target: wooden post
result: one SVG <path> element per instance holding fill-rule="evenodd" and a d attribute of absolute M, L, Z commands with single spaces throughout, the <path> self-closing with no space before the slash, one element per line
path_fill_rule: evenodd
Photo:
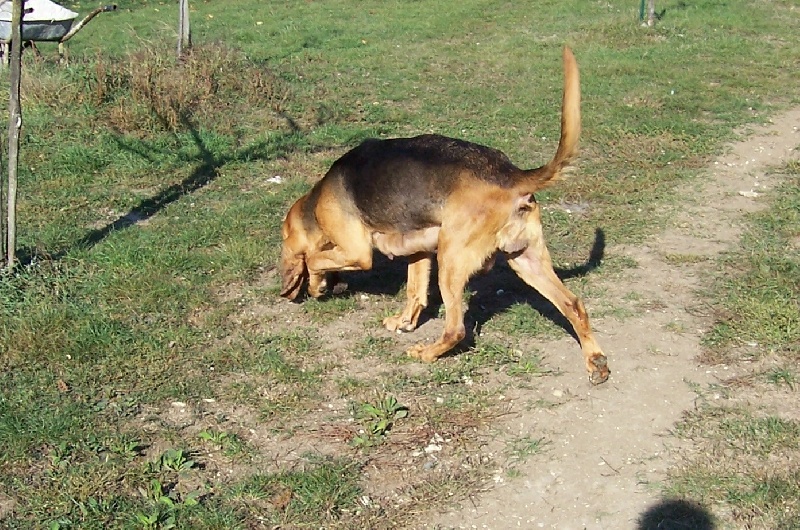
<path fill-rule="evenodd" d="M 0 270 L 5 267 L 7 234 L 6 225 L 6 218 L 4 214 L 4 208 L 6 185 L 6 181 L 5 174 L 2 170 L 2 149 L 0 149 Z M 4 66 L 6 63 L 6 56 L 2 56 L 2 62 Z"/>
<path fill-rule="evenodd" d="M 23 9 L 25 0 L 13 0 L 11 34 L 10 67 L 10 89 L 8 139 L 8 192 L 6 252 L 7 257 L 5 266 L 9 270 L 14 268 L 16 260 L 16 211 L 19 141 L 22 122 L 22 114 L 20 100 L 21 57 L 22 45 L 21 30 Z"/>
<path fill-rule="evenodd" d="M 182 58 L 185 51 L 191 48 L 191 38 L 188 0 L 180 0 L 179 5 L 179 29 L 178 27 L 179 36 L 177 50 L 178 59 Z"/>
<path fill-rule="evenodd" d="M 647 27 L 653 27 L 655 23 L 655 0 L 648 0 L 648 6 Z"/>

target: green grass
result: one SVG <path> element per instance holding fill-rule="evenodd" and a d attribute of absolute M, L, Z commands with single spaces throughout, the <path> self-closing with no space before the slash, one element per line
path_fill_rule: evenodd
<path fill-rule="evenodd" d="M 800 353 L 800 307 L 797 302 L 800 295 L 800 261 L 797 250 L 797 239 L 800 235 L 800 173 L 795 162 L 784 169 L 780 192 L 773 194 L 770 206 L 752 217 L 752 223 L 743 237 L 740 249 L 729 254 L 723 261 L 724 274 L 720 274 L 712 288 L 720 297 L 717 306 L 717 322 L 706 338 L 713 357 L 720 360 L 727 360 L 738 351 L 735 347 L 746 343 L 759 345 L 758 351 L 764 353 L 775 352 L 794 360 Z"/>
<path fill-rule="evenodd" d="M 506 310 L 492 319 L 491 324 L 492 328 L 511 335 L 522 336 L 538 336 L 542 337 L 547 336 L 551 337 L 558 336 L 560 329 L 554 322 L 543 315 L 527 303 L 515 303 Z"/>
<path fill-rule="evenodd" d="M 800 448 L 800 424 L 774 416 L 754 417 L 750 411 L 711 406 L 690 414 L 678 426 L 678 434 L 691 439 L 703 449 L 701 453 L 672 473 L 668 491 L 673 495 L 692 499 L 707 505 L 723 505 L 730 514 L 731 524 L 784 529 L 794 528 L 800 517 L 800 504 L 798 500 L 800 492 L 800 469 L 794 462 Z M 770 464 L 770 461 L 780 461 L 781 465 Z"/>
<path fill-rule="evenodd" d="M 258 474 L 235 486 L 230 493 L 231 500 L 242 513 L 260 517 L 275 524 L 288 520 L 303 526 L 316 524 L 320 521 L 330 524 L 355 513 L 357 506 L 357 498 L 361 492 L 358 482 L 360 471 L 357 463 L 340 460 L 336 461 L 324 460 L 317 462 L 312 458 L 308 469 L 284 472 L 279 474 Z"/>
<path fill-rule="evenodd" d="M 540 196 L 542 203 L 577 202 L 590 206 L 582 215 L 545 210 L 547 239 L 556 263 L 585 264 L 599 227 L 610 244 L 641 241 L 671 211 L 675 185 L 691 179 L 736 131 L 800 101 L 797 82 L 800 23 L 791 2 L 668 3 L 666 16 L 653 30 L 637 27 L 636 5 L 540 2 L 535 7 L 482 0 L 467 1 L 275 3 L 254 1 L 191 3 L 195 52 L 183 62 L 174 61 L 176 6 L 147 0 L 119 0 L 119 11 L 99 16 L 69 42 L 70 65 L 57 66 L 54 46 L 43 43 L 41 61 L 26 51 L 23 86 L 25 118 L 20 170 L 19 243 L 23 265 L 0 280 L 0 489 L 16 502 L 1 524 L 10 528 L 243 528 L 258 525 L 331 528 L 396 527 L 476 485 L 485 469 L 448 468 L 435 477 L 400 485 L 417 504 L 411 516 L 377 496 L 368 507 L 357 499 L 371 490 L 358 452 L 341 440 L 352 436 L 346 413 L 329 408 L 339 400 L 368 401 L 374 388 L 394 393 L 411 412 L 371 454 L 379 463 L 412 442 L 427 444 L 432 430 L 453 434 L 465 448 L 496 412 L 496 394 L 507 384 L 536 384 L 536 377 L 550 375 L 536 354 L 518 351 L 517 340 L 561 335 L 560 327 L 523 303 L 484 316 L 491 339 L 478 338 L 470 350 L 428 368 L 406 361 L 397 343 L 353 334 L 361 323 L 379 329 L 374 315 L 395 302 L 395 292 L 333 298 L 289 308 L 275 302 L 281 220 L 287 208 L 343 151 L 368 136 L 439 132 L 499 147 L 522 166 L 536 166 L 552 156 L 558 134 L 562 44 L 572 44 L 581 65 L 584 119 L 580 170 L 572 179 Z M 787 194 L 746 240 L 747 261 L 732 256 L 720 291 L 738 296 L 720 301 L 720 321 L 709 339 L 715 352 L 751 340 L 790 359 L 797 353 L 796 261 L 784 250 L 797 242 L 798 185 L 790 181 Z M 182 471 L 153 465 L 167 450 L 184 451 L 196 465 Z M 288 463 L 283 444 L 305 441 L 328 452 Z M 592 292 L 594 279 L 632 265 L 611 263 L 570 284 L 578 292 Z M 766 383 L 785 391 L 796 375 L 775 371 Z M 175 401 L 187 403 L 185 416 L 178 416 Z M 230 476 L 214 474 L 222 466 L 236 471 Z M 87 5 L 65 4 L 85 15 Z"/>
<path fill-rule="evenodd" d="M 796 250 L 800 201 L 800 173 L 795 162 L 776 170 L 781 184 L 770 195 L 767 207 L 751 217 L 740 246 L 721 259 L 708 295 L 714 302 L 716 323 L 707 335 L 706 361 L 736 365 L 741 358 L 748 362 L 739 366 L 747 395 L 752 396 L 750 408 L 721 406 L 710 402 L 696 412 L 688 414 L 677 427 L 678 436 L 692 440 L 699 450 L 693 451 L 681 468 L 673 472 L 667 488 L 671 494 L 720 507 L 728 515 L 727 522 L 735 527 L 796 528 L 800 517 L 800 470 L 796 463 L 800 448 L 800 424 L 792 416 L 797 374 L 795 368 L 800 352 L 800 307 L 796 304 L 800 296 L 800 261 Z M 776 409 L 768 404 L 775 399 L 787 404 Z M 735 382 L 731 381 L 726 392 L 736 396 Z M 762 407 L 774 412 L 764 414 Z"/>

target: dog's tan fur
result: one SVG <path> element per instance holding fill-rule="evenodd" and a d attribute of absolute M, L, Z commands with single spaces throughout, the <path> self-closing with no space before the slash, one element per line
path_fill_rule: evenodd
<path fill-rule="evenodd" d="M 540 209 L 532 195 L 561 177 L 576 154 L 580 128 L 580 94 L 578 68 L 572 52 L 565 47 L 563 57 L 565 81 L 560 142 L 555 156 L 547 165 L 531 170 L 518 169 L 499 151 L 460 140 L 431 135 L 405 139 L 367 141 L 340 158 L 308 194 L 300 198 L 290 209 L 282 226 L 283 245 L 281 262 L 282 296 L 296 299 L 306 279 L 310 296 L 319 297 L 326 291 L 326 273 L 371 269 L 373 248 L 389 256 L 409 256 L 407 302 L 402 312 L 383 321 L 386 328 L 393 331 L 411 331 L 416 328 L 421 311 L 427 306 L 429 281 L 433 255 L 437 258 L 439 286 L 446 311 L 443 335 L 433 344 L 417 344 L 408 351 L 409 355 L 429 363 L 451 349 L 465 337 L 462 294 L 468 279 L 479 270 L 491 267 L 497 252 L 505 252 L 512 269 L 527 283 L 552 302 L 571 323 L 579 339 L 592 384 L 604 382 L 609 376 L 606 358 L 593 335 L 583 303 L 564 286 L 555 273 L 543 238 Z"/>

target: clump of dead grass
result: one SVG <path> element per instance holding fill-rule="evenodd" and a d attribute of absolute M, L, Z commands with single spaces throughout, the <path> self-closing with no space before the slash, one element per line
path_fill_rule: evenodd
<path fill-rule="evenodd" d="M 241 52 L 219 45 L 197 46 L 181 60 L 176 59 L 173 51 L 154 47 L 145 47 L 118 58 L 101 55 L 75 60 L 70 66 L 58 67 L 46 63 L 30 65 L 25 71 L 23 91 L 28 102 L 53 108 L 82 107 L 93 112 L 97 124 L 106 126 L 121 133 L 142 136 L 156 132 L 180 132 L 192 127 L 204 126 L 222 133 L 232 133 L 247 127 L 266 129 L 285 128 L 287 108 L 292 97 L 291 87 L 281 74 L 268 66 L 251 61 Z"/>

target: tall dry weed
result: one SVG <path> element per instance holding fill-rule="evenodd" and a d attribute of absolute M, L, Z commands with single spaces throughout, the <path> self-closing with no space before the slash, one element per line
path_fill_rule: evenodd
<path fill-rule="evenodd" d="M 291 87 L 275 72 L 266 66 L 252 62 L 239 52 L 220 46 L 199 46 L 179 62 L 171 50 L 146 47 L 121 58 L 112 58 L 101 55 L 76 61 L 66 67 L 50 65 L 36 65 L 28 70 L 24 80 L 24 94 L 29 102 L 55 107 L 91 105 L 97 121 L 121 133 L 142 136 L 158 131 L 177 132 L 193 127 L 211 128 L 225 134 L 244 127 L 264 129 L 285 127 L 285 121 L 282 117 L 291 98 Z"/>

